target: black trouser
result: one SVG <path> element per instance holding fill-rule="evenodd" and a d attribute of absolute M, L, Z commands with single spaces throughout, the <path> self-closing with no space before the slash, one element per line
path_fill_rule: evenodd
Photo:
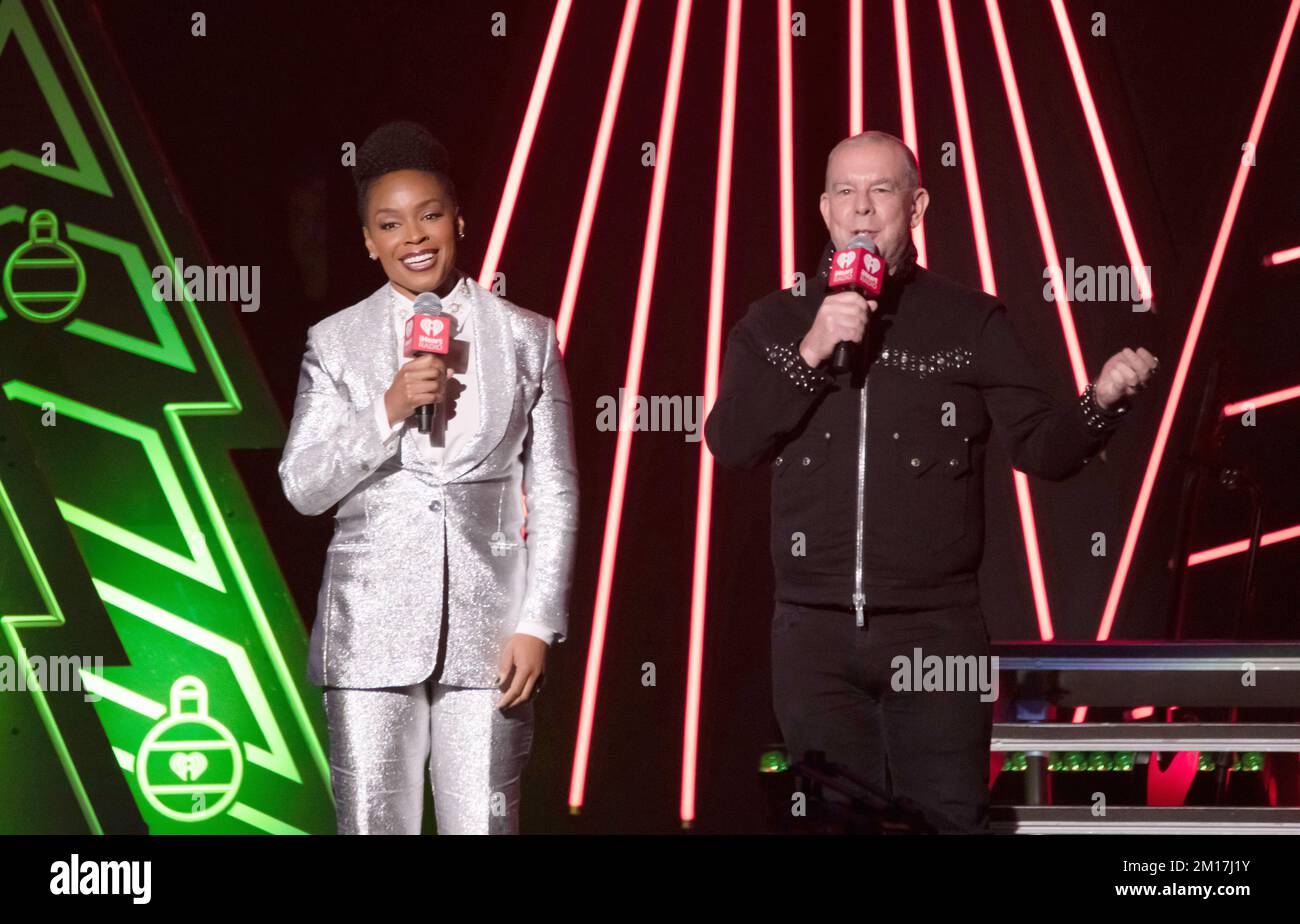
<path fill-rule="evenodd" d="M 922 667 L 930 655 L 987 658 L 989 640 L 981 610 L 977 606 L 938 610 L 868 612 L 865 626 L 858 629 L 852 612 L 777 603 L 772 626 L 773 703 L 792 763 L 814 750 L 890 797 L 910 800 L 939 832 L 987 832 L 989 757 L 993 703 L 970 684 L 946 682 L 942 691 L 895 689 L 917 678 L 911 666 L 919 647 Z M 982 677 L 994 677 L 986 661 Z"/>

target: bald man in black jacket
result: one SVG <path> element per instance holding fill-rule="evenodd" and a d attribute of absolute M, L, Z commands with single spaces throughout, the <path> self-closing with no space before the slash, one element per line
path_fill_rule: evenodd
<path fill-rule="evenodd" d="M 777 580 L 772 642 L 774 707 L 793 761 L 815 750 L 882 792 L 914 805 L 934 829 L 945 833 L 987 831 L 989 751 L 993 690 L 968 682 L 950 668 L 967 666 L 967 680 L 992 677 L 976 575 L 983 549 L 983 464 L 989 433 L 996 429 L 1017 469 L 1055 481 L 1069 476 L 1100 450 L 1158 364 L 1146 349 L 1115 354 L 1076 402 L 1061 406 L 1048 394 L 998 300 L 916 266 L 911 234 L 929 204 L 911 151 L 894 136 L 870 131 L 841 142 L 829 155 L 821 211 L 830 236 L 817 273 L 801 295 L 788 288 L 759 299 L 730 333 L 718 396 L 704 429 L 709 448 L 723 467 L 748 468 L 767 463 L 772 469 L 771 551 Z M 864 233 L 872 238 L 890 270 L 880 297 L 870 301 L 855 292 L 825 293 L 831 253 Z M 855 343 L 850 371 L 835 376 L 826 364 L 840 341 Z M 932 685 L 934 657 L 950 669 Z"/>

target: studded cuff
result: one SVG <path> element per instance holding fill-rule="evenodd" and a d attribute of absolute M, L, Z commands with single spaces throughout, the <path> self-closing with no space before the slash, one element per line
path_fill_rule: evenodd
<path fill-rule="evenodd" d="M 1123 417 L 1127 414 L 1128 408 L 1120 405 L 1112 409 L 1103 409 L 1097 401 L 1095 385 L 1090 383 L 1079 397 L 1079 405 L 1083 414 L 1085 425 L 1088 429 L 1097 432 L 1103 432 L 1109 429 Z"/>
<path fill-rule="evenodd" d="M 798 341 L 786 344 L 775 344 L 767 346 L 765 351 L 767 360 L 805 392 L 814 393 L 820 390 L 830 379 L 825 371 L 808 365 L 798 350 Z"/>

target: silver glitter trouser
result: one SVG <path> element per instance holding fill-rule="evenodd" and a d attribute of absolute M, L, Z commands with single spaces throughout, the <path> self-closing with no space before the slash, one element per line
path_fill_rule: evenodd
<path fill-rule="evenodd" d="M 324 688 L 324 703 L 328 722 L 330 767 L 339 834 L 419 834 L 422 826 L 426 766 L 434 799 L 439 834 L 516 834 L 518 829 L 521 774 L 528 757 L 533 735 L 533 703 L 528 701 L 502 712 L 494 704 L 500 692 L 494 689 L 452 687 L 427 680 L 409 687 L 374 689 Z"/>

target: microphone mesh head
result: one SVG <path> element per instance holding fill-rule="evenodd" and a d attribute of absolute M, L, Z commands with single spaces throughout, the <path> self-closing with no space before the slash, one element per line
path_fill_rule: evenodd
<path fill-rule="evenodd" d="M 441 300 L 437 294 L 432 292 L 424 292 L 415 297 L 413 307 L 413 313 L 438 314 L 442 313 L 442 305 Z"/>
<path fill-rule="evenodd" d="M 870 236 L 864 234 L 856 236 L 848 242 L 845 249 L 853 249 L 857 248 L 864 249 L 873 254 L 877 254 L 879 250 Z"/>

